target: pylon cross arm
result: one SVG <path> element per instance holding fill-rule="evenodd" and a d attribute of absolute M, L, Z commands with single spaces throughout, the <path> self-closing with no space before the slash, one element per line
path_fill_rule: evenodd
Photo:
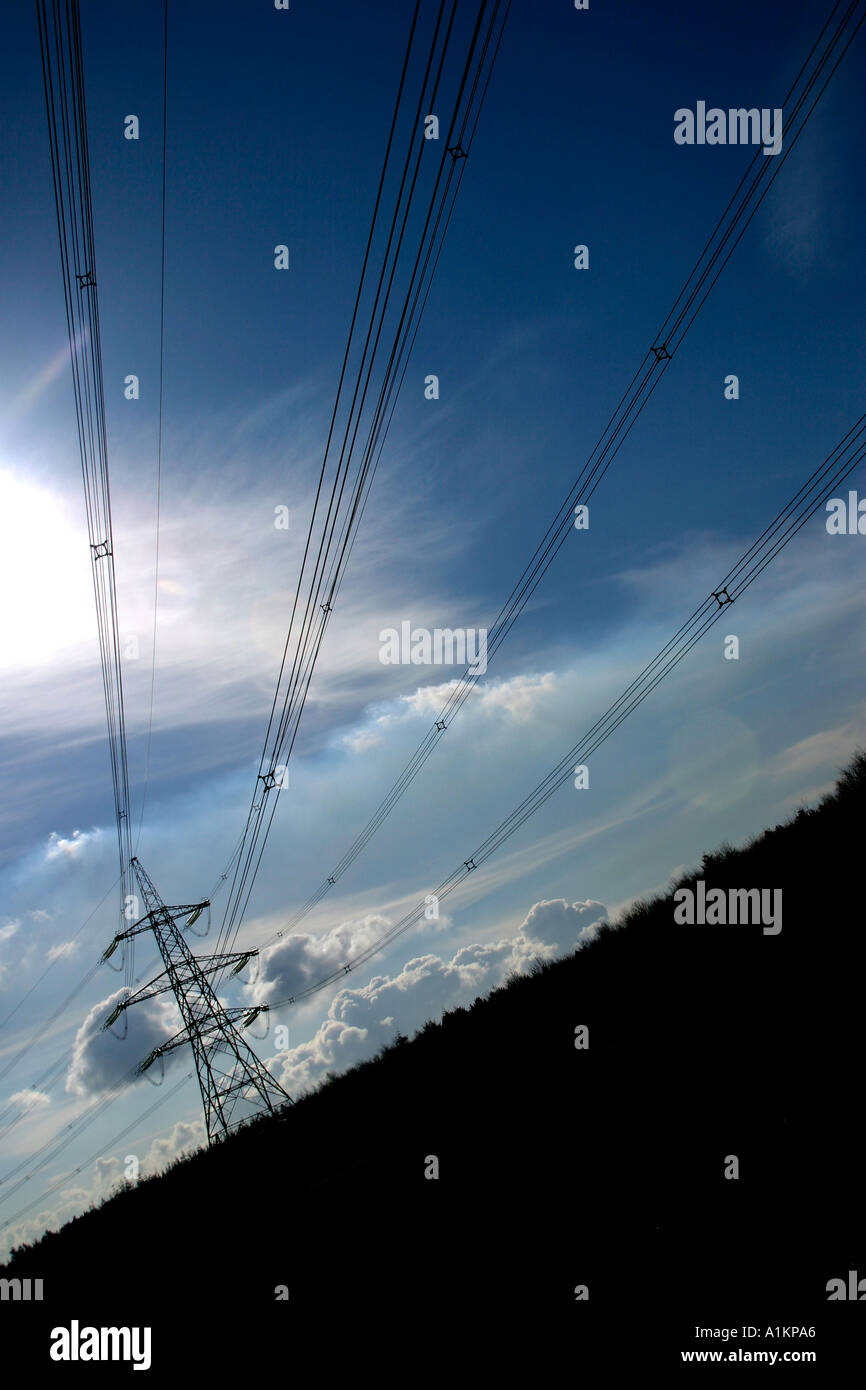
<path fill-rule="evenodd" d="M 164 1055 L 191 1041 L 189 1029 L 186 1027 L 153 1050 L 152 1057 L 159 1055 Z"/>
<path fill-rule="evenodd" d="M 152 925 L 150 914 L 143 917 L 129 928 L 115 935 L 102 957 L 103 962 L 108 960 L 120 943 L 143 932 L 151 930 Z"/>
<path fill-rule="evenodd" d="M 203 910 L 210 906 L 210 900 L 204 900 L 199 902 L 170 906 L 166 909 L 172 917 L 179 917 L 191 915 L 195 910 Z"/>
<path fill-rule="evenodd" d="M 196 956 L 195 961 L 196 965 L 204 975 L 209 975 L 221 970 L 231 969 L 233 974 L 238 974 L 251 958 L 258 955 L 258 950 L 243 951 Z"/>

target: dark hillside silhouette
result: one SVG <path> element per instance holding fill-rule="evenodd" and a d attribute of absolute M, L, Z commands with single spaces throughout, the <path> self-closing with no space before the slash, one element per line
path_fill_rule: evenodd
<path fill-rule="evenodd" d="M 866 800 L 866 755 L 859 753 L 830 797 L 741 847 L 710 854 L 681 883 L 784 890 L 783 928 L 777 937 L 757 926 L 677 926 L 671 894 L 640 904 L 572 956 L 534 970 L 465 1010 L 457 1010 L 303 1099 L 281 1117 L 257 1121 L 220 1146 L 180 1162 L 16 1254 L 5 1273 L 44 1278 L 44 1321 L 121 1318 L 181 1327 L 191 1307 L 232 1306 L 239 1326 L 256 1326 L 255 1339 L 294 1338 L 365 1316 L 384 1328 L 397 1316 L 442 1329 L 468 1324 L 487 1344 L 562 1332 L 572 1342 L 575 1367 L 592 1343 L 624 1354 L 656 1337 L 670 1354 L 694 1345 L 692 1324 L 754 1323 L 817 1326 L 826 1368 L 834 1345 L 864 1309 L 827 1301 L 826 1281 L 866 1267 L 863 1221 L 862 1097 L 850 1089 L 862 1058 L 864 934 L 859 885 Z M 217 1250 L 202 1247 L 199 1216 L 221 1210 Z M 439 1180 L 423 1177 L 428 1154 L 439 1157 Z M 153 1294 L 176 1281 L 177 1308 Z M 739 1157 L 739 1179 L 723 1176 L 728 1155 Z M 573 1045 L 578 1024 L 589 1029 L 588 1050 Z M 274 1302 L 274 1288 L 286 1284 L 289 1303 Z M 588 1286 L 589 1302 L 575 1302 L 577 1285 Z"/>

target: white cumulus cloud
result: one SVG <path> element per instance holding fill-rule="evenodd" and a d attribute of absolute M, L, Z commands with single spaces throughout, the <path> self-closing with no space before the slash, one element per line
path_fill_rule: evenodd
<path fill-rule="evenodd" d="M 316 1086 L 328 1071 L 341 1072 L 374 1054 L 384 1043 L 391 1041 L 397 1028 L 409 1035 L 447 1010 L 469 1004 L 481 994 L 502 984 L 511 973 L 525 973 L 536 959 L 550 959 L 569 952 L 591 938 L 600 923 L 608 919 L 604 904 L 592 901 L 570 903 L 559 899 L 535 903 L 513 937 L 461 947 L 449 961 L 431 953 L 411 959 L 396 976 L 377 976 L 358 989 L 341 989 L 332 1001 L 327 1016 L 311 1040 L 280 1053 L 268 1063 L 287 1091 L 295 1096 Z"/>
<path fill-rule="evenodd" d="M 252 1001 L 258 1005 L 295 994 L 331 971 L 338 968 L 379 939 L 390 924 L 383 916 L 371 914 L 356 922 L 345 922 L 318 937 L 303 933 L 292 934 L 262 953 L 260 959 L 260 972 L 256 980 L 245 987 Z"/>
<path fill-rule="evenodd" d="M 103 1024 L 114 1006 L 125 996 L 125 990 L 119 990 L 93 1007 L 78 1030 L 73 1044 L 71 1060 L 66 1082 L 66 1091 L 80 1095 L 99 1094 L 113 1087 L 157 1046 L 179 1031 L 181 1022 L 174 999 L 157 999 L 134 1005 L 124 1013 L 128 1023 L 128 1033 L 124 1040 L 110 1031 L 103 1031 Z M 122 1016 L 113 1026 L 119 1036 L 122 1032 Z M 174 1053 L 165 1060 L 167 1067 Z"/>

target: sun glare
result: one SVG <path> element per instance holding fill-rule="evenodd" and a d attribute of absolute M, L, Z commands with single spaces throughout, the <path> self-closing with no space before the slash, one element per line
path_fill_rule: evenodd
<path fill-rule="evenodd" d="M 70 646 L 95 638 L 95 617 L 86 532 L 49 491 L 24 480 L 7 467 L 0 466 L 0 580 L 3 596 L 0 624 L 0 669 L 25 668 L 49 663 Z"/>

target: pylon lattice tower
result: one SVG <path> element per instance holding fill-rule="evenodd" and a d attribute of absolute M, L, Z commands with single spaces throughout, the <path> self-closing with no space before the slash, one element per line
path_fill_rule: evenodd
<path fill-rule="evenodd" d="M 192 1047 L 204 1111 L 208 1142 L 221 1138 L 263 1108 L 272 1112 L 291 1101 L 241 1036 L 235 1022 L 246 1028 L 267 1006 L 225 1009 L 218 999 L 207 977 L 229 969 L 235 975 L 258 953 L 254 950 L 195 957 L 184 938 L 180 920 L 190 926 L 209 905 L 208 901 L 171 907 L 165 905 L 139 860 L 133 856 L 131 863 L 147 912 L 127 930 L 117 934 L 103 956 L 106 960 L 121 942 L 151 930 L 166 969 L 148 985 L 119 1002 L 103 1026 L 106 1030 L 133 1004 L 172 991 L 185 1024 L 182 1030 L 150 1053 L 139 1068 L 145 1073 L 156 1060 L 187 1043 Z"/>

